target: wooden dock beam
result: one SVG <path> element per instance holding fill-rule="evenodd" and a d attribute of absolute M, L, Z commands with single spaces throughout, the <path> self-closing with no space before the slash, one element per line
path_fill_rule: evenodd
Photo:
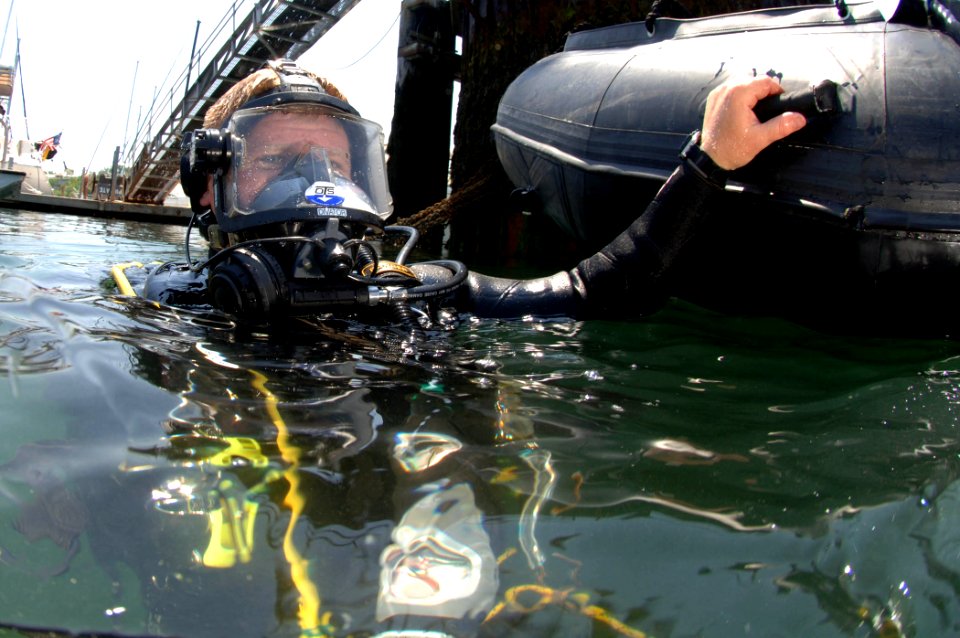
<path fill-rule="evenodd" d="M 400 26 L 395 106 L 388 146 L 388 177 L 394 201 L 395 218 L 408 216 L 447 197 L 448 186 L 453 83 L 458 67 L 450 5 L 449 0 L 403 0 Z"/>

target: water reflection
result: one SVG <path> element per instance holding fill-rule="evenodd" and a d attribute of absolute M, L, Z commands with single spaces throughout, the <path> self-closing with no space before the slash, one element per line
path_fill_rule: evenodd
<path fill-rule="evenodd" d="M 14 529 L 30 543 L 47 538 L 64 552 L 53 564 L 44 565 L 42 559 L 39 566 L 27 556 L 0 548 L 0 554 L 6 564 L 14 566 L 31 576 L 47 578 L 66 572 L 80 547 L 80 535 L 87 529 L 90 515 L 85 504 L 68 486 L 69 476 L 57 468 L 65 454 L 75 453 L 78 449 L 57 441 L 46 441 L 39 443 L 27 443 L 18 448 L 14 458 L 0 466 L 0 493 L 18 507 L 19 513 L 13 524 Z"/>
<path fill-rule="evenodd" d="M 5 241 L 0 252 L 0 564 L 22 578 L 0 579 L 1 624 L 126 635 L 590 635 L 914 635 L 950 635 L 960 620 L 956 526 L 958 513 L 957 354 L 954 343 L 835 339 L 781 323 L 715 317 L 679 304 L 643 324 L 463 321 L 455 331 L 434 333 L 428 347 L 411 349 L 402 336 L 341 321 L 298 322 L 277 331 L 245 331 L 225 317 L 197 315 L 117 296 L 101 284 L 111 259 L 181 251 L 162 232 L 73 220 L 51 230 L 51 220 L 0 216 Z M 41 239 L 56 239 L 58 254 L 46 258 Z"/>
<path fill-rule="evenodd" d="M 136 474 L 160 474 L 150 491 L 155 511 L 206 518 L 206 536 L 193 539 L 192 565 L 183 564 L 181 569 L 255 567 L 266 551 L 284 562 L 285 578 L 257 597 L 297 600 L 282 622 L 296 622 L 303 632 L 349 631 L 376 623 L 411 628 L 419 615 L 427 628 L 438 618 L 477 625 L 496 591 L 495 564 L 469 484 L 437 488 L 433 475 L 448 457 L 463 448 L 461 431 L 431 432 L 443 415 L 431 406 L 426 412 L 410 411 L 397 387 L 408 387 L 426 408 L 438 397 L 446 401 L 434 373 L 425 367 L 411 382 L 391 362 L 362 359 L 339 343 L 317 344 L 317 340 L 272 342 L 270 337 L 242 344 L 207 333 L 188 350 L 178 346 L 159 352 L 155 341 L 133 352 L 134 371 L 177 393 L 179 400 L 163 424 L 170 434 L 148 452 L 194 473 L 169 476 L 169 468 L 140 461 Z M 382 583 L 373 592 L 363 578 L 351 584 L 348 600 L 363 594 L 378 604 L 350 610 L 360 602 L 338 604 L 344 591 L 316 574 L 317 564 L 335 562 L 349 547 L 325 546 L 319 556 L 310 539 L 330 524 L 363 530 L 371 520 L 399 520 L 392 532 L 382 525 L 364 535 L 363 545 L 381 550 Z M 173 587 L 177 580 L 164 577 L 164 599 L 151 592 L 153 613 L 173 605 L 182 612 L 185 597 Z M 195 629 L 193 614 L 182 618 L 160 611 L 158 625 L 174 633 Z M 414 575 L 441 588 L 426 597 L 410 588 Z M 382 473 L 394 461 L 407 485 L 397 492 L 391 485 L 399 480 Z M 206 607 L 211 594 L 190 586 L 191 605 Z M 403 512 L 390 513 L 416 494 L 418 499 Z M 393 490 L 398 502 L 383 501 Z M 407 431 L 409 422 L 416 421 L 417 432 Z M 160 575 L 152 572 L 146 580 L 159 581 Z M 252 358 L 263 371 L 248 367 Z M 267 512 L 266 530 L 259 511 Z"/>
<path fill-rule="evenodd" d="M 438 489 L 422 498 L 405 511 L 391 535 L 392 543 L 385 548 L 380 558 L 381 570 L 376 619 L 381 622 L 398 615 L 481 620 L 492 609 L 498 585 L 496 560 L 492 553 L 490 541 L 482 526 L 482 513 L 475 505 L 473 492 L 469 485 L 462 483 Z"/>
<path fill-rule="evenodd" d="M 416 473 L 433 467 L 462 448 L 463 444 L 452 436 L 428 432 L 401 432 L 396 435 L 393 456 L 404 472 L 411 473 Z"/>

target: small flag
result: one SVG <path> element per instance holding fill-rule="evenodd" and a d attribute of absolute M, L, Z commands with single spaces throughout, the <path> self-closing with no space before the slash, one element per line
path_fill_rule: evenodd
<path fill-rule="evenodd" d="M 39 151 L 41 161 L 52 159 L 57 153 L 62 132 L 48 138 L 47 138 L 35 144 L 35 149 Z"/>

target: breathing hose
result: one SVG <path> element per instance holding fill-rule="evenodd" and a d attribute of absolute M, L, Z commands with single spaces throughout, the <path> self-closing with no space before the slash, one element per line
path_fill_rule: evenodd
<path fill-rule="evenodd" d="M 409 226 L 394 225 L 384 228 L 385 232 L 398 232 L 408 234 L 408 240 L 398 253 L 395 259 L 396 263 L 405 264 L 407 258 L 419 239 L 419 232 L 416 228 Z"/>
<path fill-rule="evenodd" d="M 436 261 L 419 262 L 424 265 L 437 265 L 449 270 L 454 274 L 449 281 L 441 281 L 431 284 L 422 285 L 407 289 L 388 291 L 388 299 L 405 300 L 409 301 L 430 299 L 451 293 L 465 281 L 468 274 L 466 266 L 461 262 L 454 260 L 435 260 Z"/>

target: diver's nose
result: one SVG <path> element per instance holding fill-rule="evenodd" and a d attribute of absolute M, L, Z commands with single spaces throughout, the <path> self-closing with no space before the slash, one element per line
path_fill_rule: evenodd
<path fill-rule="evenodd" d="M 300 154 L 295 164 L 295 171 L 300 175 L 312 181 L 332 181 L 333 177 L 333 171 L 328 152 L 325 148 L 315 147 L 311 147 Z"/>

